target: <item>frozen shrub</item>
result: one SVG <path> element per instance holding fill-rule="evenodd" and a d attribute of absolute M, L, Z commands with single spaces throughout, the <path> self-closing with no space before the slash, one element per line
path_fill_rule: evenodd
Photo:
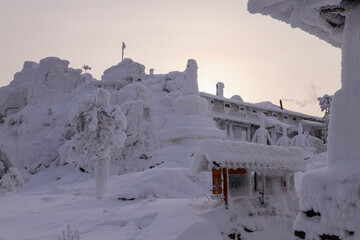
<path fill-rule="evenodd" d="M 8 192 L 19 191 L 23 190 L 24 184 L 24 182 L 21 174 L 17 168 L 11 167 L 8 171 L 0 180 L 0 192 Z"/>
<path fill-rule="evenodd" d="M 66 233 L 64 229 L 63 232 L 62 236 L 60 236 L 59 235 L 58 240 L 80 240 L 80 235 L 78 231 L 76 230 L 74 231 L 70 229 L 70 225 L 68 223 L 67 227 L 67 231 Z"/>

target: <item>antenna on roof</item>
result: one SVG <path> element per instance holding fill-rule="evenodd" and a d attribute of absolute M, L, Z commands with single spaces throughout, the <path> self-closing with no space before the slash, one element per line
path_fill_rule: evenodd
<path fill-rule="evenodd" d="M 124 58 L 124 50 L 126 47 L 125 43 L 123 41 L 122 44 L 122 62 Z"/>
<path fill-rule="evenodd" d="M 280 108 L 283 109 L 283 106 L 281 98 L 280 101 Z"/>

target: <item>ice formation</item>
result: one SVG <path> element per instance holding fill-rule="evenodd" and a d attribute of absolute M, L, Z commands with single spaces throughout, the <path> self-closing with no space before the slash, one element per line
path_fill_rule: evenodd
<path fill-rule="evenodd" d="M 163 147 L 154 153 L 154 161 L 190 167 L 190 157 L 195 150 L 197 142 L 203 139 L 209 138 L 214 139 L 220 138 L 225 138 L 225 133 L 217 128 L 212 118 L 208 116 L 208 104 L 206 100 L 199 96 L 197 81 L 197 64 L 195 60 L 188 60 L 187 66 L 185 72 L 185 78 L 181 96 L 176 97 L 174 103 L 175 117 L 169 118 L 164 128 L 160 130 L 158 136 L 163 142 Z"/>
<path fill-rule="evenodd" d="M 68 67 L 68 61 L 53 57 L 41 59 L 40 63 L 30 62 L 25 62 L 22 71 L 15 74 L 14 80 L 8 86 L 0 87 L 0 175 L 5 174 L 6 169 L 13 166 L 33 174 L 50 167 L 67 162 L 67 155 L 75 129 L 70 123 L 68 116 L 71 109 L 83 95 L 92 93 L 99 88 L 107 89 L 110 93 L 110 101 L 112 105 L 119 105 L 127 119 L 131 119 L 125 131 L 127 138 L 125 142 L 126 149 L 111 149 L 112 173 L 124 173 L 128 171 L 148 169 L 153 151 L 159 147 L 159 142 L 153 140 L 158 129 L 162 128 L 169 116 L 174 115 L 173 100 L 180 95 L 184 80 L 184 72 L 173 72 L 161 75 L 145 75 L 144 66 L 127 59 L 105 71 L 101 81 L 96 80 L 89 73 L 81 74 L 81 69 L 73 69 Z"/>
<path fill-rule="evenodd" d="M 41 59 L 39 64 L 32 62 L 25 62 L 22 71 L 15 74 L 14 79 L 8 86 L 0 88 L 0 96 L 1 100 L 0 111 L 3 119 L 0 125 L 0 152 L 7 156 L 8 162 L 13 166 L 20 169 L 25 168 L 29 173 L 34 173 L 53 164 L 58 158 L 58 150 L 65 140 L 71 138 L 71 130 L 67 127 L 68 123 L 67 114 L 71 107 L 73 102 L 78 98 L 77 89 L 79 85 L 81 70 L 75 70 L 68 67 L 69 62 L 53 57 Z"/>
<path fill-rule="evenodd" d="M 248 143 L 222 140 L 202 140 L 198 145 L 196 152 L 194 156 L 194 161 L 192 165 L 192 170 L 196 173 L 206 170 L 211 170 L 211 168 L 214 164 L 214 162 L 222 166 L 245 167 L 253 169 L 265 169 L 270 172 L 277 169 L 296 171 L 306 171 L 306 164 L 303 157 L 303 150 L 299 148 L 295 147 L 262 146 L 263 144 Z"/>
<path fill-rule="evenodd" d="M 307 140 L 307 138 L 303 133 L 303 127 L 301 123 L 299 123 L 298 126 L 298 135 L 297 135 L 291 139 L 290 144 L 291 146 L 295 146 L 305 148 L 309 148 L 310 146 Z"/>
<path fill-rule="evenodd" d="M 360 32 L 360 1 L 334 0 L 297 1 L 291 0 L 276 0 L 272 1 L 262 0 L 249 0 L 248 8 L 251 13 L 259 12 L 289 23 L 293 27 L 298 27 L 342 49 L 342 73 L 341 78 L 342 88 L 335 93 L 331 106 L 331 111 L 328 142 L 328 167 L 307 174 L 303 177 L 300 193 L 300 212 L 294 227 L 296 237 L 302 239 L 350 239 L 358 239 L 360 232 L 359 218 L 360 212 L 358 190 L 360 186 L 360 149 L 357 145 L 360 135 L 360 128 L 358 128 L 360 109 L 358 102 L 360 101 L 360 90 L 359 86 L 360 66 L 359 58 L 360 54 L 359 46 Z"/>
<path fill-rule="evenodd" d="M 265 124 L 266 118 L 264 114 L 262 113 L 261 112 L 260 121 L 260 128 L 256 130 L 256 131 L 253 137 L 252 142 L 259 143 L 259 144 L 268 145 L 268 141 L 270 145 L 273 145 L 273 142 L 268 132 L 265 128 Z"/>
<path fill-rule="evenodd" d="M 268 145 L 235 141 L 213 140 L 202 140 L 198 144 L 194 157 L 192 168 L 195 173 L 212 170 L 213 186 L 213 192 L 214 196 L 224 199 L 225 204 L 230 210 L 233 221 L 238 225 L 234 229 L 248 240 L 245 228 L 258 231 L 271 229 L 271 222 L 275 220 L 280 222 L 284 226 L 293 223 L 299 210 L 298 198 L 295 190 L 294 179 L 294 172 L 305 171 L 306 167 L 302 148 L 290 147 L 268 146 Z M 264 218 L 268 219 L 260 227 L 259 224 Z"/>
<path fill-rule="evenodd" d="M 110 93 L 103 89 L 99 89 L 93 94 L 87 94 L 81 97 L 79 102 L 70 112 L 69 116 L 71 125 L 75 127 L 75 134 L 71 141 L 72 142 L 68 149 L 68 155 L 66 162 L 74 164 L 76 168 L 80 168 L 87 172 L 95 172 L 96 186 L 96 197 L 101 198 L 105 190 L 106 183 L 109 175 L 110 159 L 110 152 L 111 148 L 123 148 L 126 136 L 123 131 L 126 129 L 126 118 L 122 113 L 119 106 L 109 104 L 110 98 Z"/>
<path fill-rule="evenodd" d="M 278 146 L 290 146 L 290 140 L 287 135 L 287 128 L 285 127 L 283 127 L 283 136 L 279 138 L 276 144 Z"/>
<path fill-rule="evenodd" d="M 194 176 L 189 167 L 198 142 L 204 139 L 224 139 L 229 137 L 220 125 L 216 126 L 214 111 L 221 103 L 223 107 L 229 104 L 223 116 L 230 121 L 246 114 L 247 123 L 254 126 L 246 132 L 244 128 L 232 129 L 236 125 L 229 126 L 237 135 L 237 140 L 249 141 L 259 122 L 258 115 L 263 109 L 275 112 L 280 111 L 275 106 L 245 103 L 238 95 L 230 99 L 211 95 L 208 100 L 205 93 L 199 93 L 197 82 L 197 65 L 195 60 L 189 60 L 185 72 L 176 71 L 165 74 L 145 74 L 145 66 L 127 59 L 105 71 L 101 81 L 96 80 L 89 73 L 81 74 L 81 70 L 68 68 L 69 61 L 51 57 L 43 59 L 40 63 L 26 62 L 22 71 L 16 74 L 9 86 L 0 88 L 0 175 L 4 180 L 12 176 L 11 167 L 17 167 L 27 183 L 26 188 L 37 187 L 46 179 L 54 180 L 49 185 L 56 186 L 53 191 L 59 201 L 67 194 L 63 192 L 62 184 L 67 184 L 73 202 L 73 197 L 86 198 L 95 190 L 86 183 L 77 183 L 78 179 L 91 178 L 94 172 L 97 179 L 97 197 L 102 196 L 110 164 L 110 173 L 116 180 L 107 182 L 107 188 L 114 191 L 118 199 L 113 201 L 139 199 L 135 205 L 136 209 L 143 199 L 159 198 L 165 201 L 169 198 L 188 198 L 183 201 L 200 196 L 208 195 L 211 179 L 209 174 L 204 173 Z M 261 226 L 274 226 L 261 216 L 257 222 L 247 226 L 255 231 L 252 238 L 270 232 Z M 221 229 L 216 236 L 222 231 L 231 232 L 234 225 L 247 224 L 238 217 L 236 221 L 231 222 L 232 216 L 225 212 L 221 211 L 227 224 L 221 223 Z M 254 167 L 258 164 L 273 170 L 277 167 L 265 160 L 266 153 L 258 154 L 249 152 L 249 155 L 265 157 L 250 162 Z M 245 152 L 248 146 L 258 150 L 274 146 L 266 146 L 253 143 L 245 143 L 245 148 L 236 149 Z M 103 203 L 108 204 L 110 191 L 107 191 L 95 206 L 103 207 Z M 191 234 L 196 225 L 189 225 L 189 229 L 180 234 L 178 240 Z M 273 127 L 280 122 L 277 117 L 269 116 L 266 122 Z M 248 210 L 258 213 L 255 206 L 243 206 L 246 211 L 239 210 L 240 214 L 246 214 Z M 278 167 L 288 167 L 277 157 L 273 157 Z M 302 114 L 288 111 L 289 116 L 310 117 Z M 297 208 L 296 193 L 291 204 L 292 209 Z M 278 198 L 275 204 L 284 204 L 284 198 Z M 74 165 L 89 174 L 85 174 L 71 167 Z M 291 226 L 287 223 L 286 233 L 281 233 L 286 237 Z M 287 208 L 274 214 L 289 213 Z M 79 194 L 72 195 L 75 184 Z M 44 197 L 40 202 L 47 204 L 48 198 Z M 181 221 L 180 227 L 186 229 L 183 225 L 185 221 Z M 216 201 L 208 200 L 213 204 L 220 204 Z M 128 122 L 125 129 L 124 116 Z M 292 169 L 298 165 L 291 165 Z"/>

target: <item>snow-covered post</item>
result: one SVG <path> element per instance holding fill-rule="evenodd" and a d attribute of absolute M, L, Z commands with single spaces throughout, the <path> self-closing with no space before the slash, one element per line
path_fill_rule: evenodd
<path fill-rule="evenodd" d="M 342 52 L 342 67 L 341 78 L 342 88 L 334 94 L 334 98 L 332 102 L 329 129 L 328 145 L 329 167 L 337 162 L 345 160 L 356 161 L 360 161 L 360 149 L 357 145 L 360 138 L 360 130 L 359 126 L 360 118 L 360 44 L 360 3 L 356 7 L 348 9 L 346 13 L 346 21 L 343 33 Z"/>
<path fill-rule="evenodd" d="M 290 144 L 290 140 L 287 135 L 287 127 L 283 126 L 283 136 L 279 138 L 276 144 L 276 146 L 289 146 Z"/>
<path fill-rule="evenodd" d="M 270 144 L 271 145 L 273 145 L 273 141 L 265 127 L 266 119 L 266 117 L 264 113 L 261 113 L 260 116 L 260 127 L 256 130 L 252 140 L 252 142 L 257 143 L 264 144 L 262 145 L 267 145 L 268 141 Z"/>
<path fill-rule="evenodd" d="M 341 76 L 342 88 L 336 92 L 331 103 L 331 111 L 328 141 L 328 166 L 322 169 L 309 172 L 305 174 L 302 180 L 300 191 L 300 211 L 294 226 L 296 239 L 358 239 L 360 231 L 360 217 L 359 197 L 360 169 L 360 150 L 358 143 L 360 136 L 359 122 L 360 118 L 360 1 L 352 0 L 249 0 L 249 11 L 253 13 L 263 13 L 288 23 L 293 27 L 297 27 L 326 41 L 334 46 L 342 48 L 342 72 Z"/>
<path fill-rule="evenodd" d="M 80 100 L 77 106 L 74 107 L 70 113 L 70 123 L 75 126 L 76 133 L 72 140 L 72 146 L 70 155 L 76 166 L 90 164 L 92 159 L 95 160 L 96 198 L 100 198 L 103 196 L 109 173 L 110 159 L 110 148 L 119 148 L 123 147 L 126 136 L 124 133 L 126 126 L 126 118 L 122 113 L 119 106 L 110 105 L 109 102 L 110 96 L 109 92 L 103 89 L 99 89 L 93 94 L 85 94 Z"/>
<path fill-rule="evenodd" d="M 218 82 L 216 85 L 216 95 L 220 97 L 224 97 L 224 83 L 222 82 Z"/>

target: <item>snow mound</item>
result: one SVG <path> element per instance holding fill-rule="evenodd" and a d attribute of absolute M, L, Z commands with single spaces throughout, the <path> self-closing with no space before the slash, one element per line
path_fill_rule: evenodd
<path fill-rule="evenodd" d="M 242 102 L 244 102 L 241 96 L 237 95 L 233 95 L 230 99 L 236 101 L 244 103 Z"/>
<path fill-rule="evenodd" d="M 101 78 L 102 81 L 117 81 L 125 83 L 123 84 L 139 81 L 143 78 L 144 74 L 145 66 L 135 62 L 128 58 L 125 58 L 123 61 L 116 65 L 111 67 L 108 69 L 104 71 L 104 73 Z"/>
<path fill-rule="evenodd" d="M 326 167 L 306 173 L 301 182 L 300 197 L 300 212 L 294 226 L 295 230 L 306 232 L 306 237 L 310 239 L 314 238 L 323 234 L 332 234 L 340 237 L 340 239 L 358 239 L 351 237 L 355 234 L 357 235 L 360 231 L 359 223 L 360 219 L 360 195 L 359 190 L 360 188 L 359 165 L 349 162 L 338 164 L 335 167 Z"/>
<path fill-rule="evenodd" d="M 177 168 L 179 169 L 156 168 L 141 172 L 133 173 L 125 175 L 124 179 L 119 184 L 119 186 L 116 191 L 118 194 L 118 199 L 128 200 L 137 199 L 160 198 L 191 198 L 196 197 L 203 193 L 206 193 L 203 186 L 200 186 L 206 182 L 209 184 L 208 188 L 210 189 L 210 177 L 206 174 L 194 177 L 189 169 L 185 169 Z"/>

